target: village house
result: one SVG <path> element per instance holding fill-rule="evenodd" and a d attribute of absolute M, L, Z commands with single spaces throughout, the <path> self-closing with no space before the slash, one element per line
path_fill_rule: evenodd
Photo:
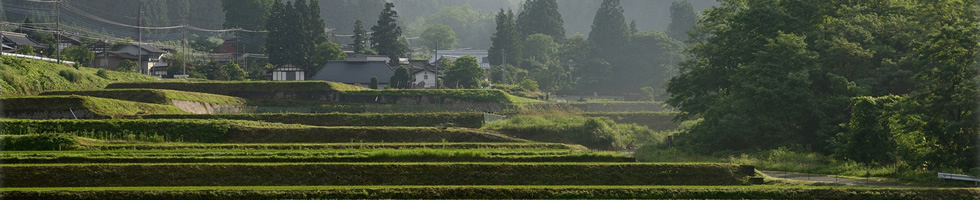
<path fill-rule="evenodd" d="M 358 85 L 365 88 L 369 88 L 372 77 L 377 77 L 378 81 L 379 89 L 385 88 L 388 83 L 390 78 L 394 75 L 394 71 L 385 60 L 364 60 L 357 59 L 353 60 L 344 60 L 328 61 L 310 80 L 318 80 L 345 83 L 347 84 Z"/>
<path fill-rule="evenodd" d="M 2 32 L 3 38 L 2 44 L 4 45 L 3 49 L 5 53 L 13 53 L 22 48 L 26 46 L 31 46 L 36 54 L 43 54 L 48 47 L 48 46 L 35 41 L 27 36 L 26 34 L 10 32 Z"/>

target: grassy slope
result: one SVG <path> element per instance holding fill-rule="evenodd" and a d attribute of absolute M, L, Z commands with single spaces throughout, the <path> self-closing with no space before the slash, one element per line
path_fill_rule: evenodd
<path fill-rule="evenodd" d="M 2 164 L 0 168 L 7 175 L 3 179 L 6 187 L 55 187 L 76 186 L 80 187 L 103 186 L 173 186 L 238 185 L 242 186 L 283 185 L 502 185 L 507 184 L 520 185 L 746 185 L 747 175 L 739 172 L 740 166 L 727 164 L 666 164 L 644 163 L 241 163 L 207 164 L 167 163 L 158 164 Z"/>
<path fill-rule="evenodd" d="M 478 128 L 482 126 L 484 121 L 482 113 L 318 113 L 314 114 L 298 113 L 280 113 L 268 114 L 264 113 L 262 114 L 232 114 L 210 115 L 151 115 L 141 116 L 141 118 L 148 119 L 229 119 L 259 121 L 320 126 L 415 126 L 420 127 L 451 126 L 459 127 Z"/>
<path fill-rule="evenodd" d="M 12 198 L 37 199 L 201 199 L 490 199 L 662 199 L 838 199 L 920 199 L 924 200 L 939 199 L 976 199 L 980 194 L 980 189 L 958 188 L 954 189 L 910 188 L 822 187 L 726 186 L 217 186 L 191 187 L 83 187 L 61 188 L 0 188 L 0 195 Z"/>
<path fill-rule="evenodd" d="M 152 103 L 170 105 L 172 100 L 179 100 L 201 102 L 205 103 L 226 104 L 240 105 L 245 103 L 244 99 L 228 96 L 204 93 L 182 91 L 161 89 L 105 89 L 103 90 L 81 90 L 59 91 L 53 91 L 41 93 L 41 95 L 79 95 L 109 98 L 148 103 Z"/>
<path fill-rule="evenodd" d="M 117 117 L 141 114 L 185 114 L 187 113 L 173 106 L 144 103 L 103 98 L 82 96 L 23 96 L 21 97 L 2 97 L 4 109 L 10 111 L 24 110 L 29 111 L 59 110 L 78 109 L 88 109 L 95 114 L 110 117 Z"/>
<path fill-rule="evenodd" d="M 4 96 L 27 95 L 34 95 L 45 91 L 58 90 L 99 89 L 113 82 L 120 81 L 150 81 L 157 80 L 157 78 L 134 73 L 125 73 L 121 72 L 107 71 L 108 79 L 96 76 L 98 69 L 83 67 L 79 69 L 75 69 L 68 65 L 61 65 L 54 63 L 9 57 L 3 56 L 0 60 L 0 89 L 0 95 Z M 60 75 L 61 71 L 73 72 L 79 75 L 75 81 L 71 81 Z"/>

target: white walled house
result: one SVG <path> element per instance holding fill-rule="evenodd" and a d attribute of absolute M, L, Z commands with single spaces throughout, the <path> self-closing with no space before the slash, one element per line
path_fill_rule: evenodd
<path fill-rule="evenodd" d="M 305 71 L 302 69 L 293 65 L 288 64 L 277 67 L 272 70 L 272 80 L 277 81 L 300 81 L 305 80 Z"/>
<path fill-rule="evenodd" d="M 413 71 L 413 76 L 415 81 L 414 84 L 417 89 L 428 88 L 436 88 L 436 81 L 438 78 L 438 74 L 435 70 L 431 69 L 425 69 L 423 70 L 419 70 Z"/>

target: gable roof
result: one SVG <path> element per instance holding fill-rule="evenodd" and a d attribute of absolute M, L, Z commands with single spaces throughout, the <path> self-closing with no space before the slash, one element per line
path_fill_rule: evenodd
<path fill-rule="evenodd" d="M 31 46 L 35 48 L 47 48 L 47 45 L 43 45 L 34 41 L 31 39 L 25 34 L 9 32 L 2 32 L 4 38 L 4 42 L 10 42 L 18 46 L 22 46 L 24 45 Z"/>
<path fill-rule="evenodd" d="M 136 46 L 143 49 L 144 50 L 153 53 L 165 54 L 168 53 L 168 52 L 161 49 L 153 46 L 149 44 L 145 43 L 139 44 L 141 43 L 131 42 L 133 43 L 129 43 L 129 45 Z"/>
<path fill-rule="evenodd" d="M 312 77 L 311 80 L 319 80 L 346 83 L 370 83 L 371 77 L 377 77 L 380 84 L 381 83 L 388 83 L 389 78 L 394 75 L 394 71 L 387 65 L 385 61 L 358 61 L 354 62 L 348 61 L 328 61 L 323 68 Z"/>
<path fill-rule="evenodd" d="M 487 50 L 439 50 L 436 55 L 430 58 L 428 62 L 435 64 L 438 60 L 436 59 L 449 58 L 453 60 L 457 58 L 469 55 L 477 58 L 477 61 L 480 66 L 488 70 L 490 67 L 488 60 L 483 60 L 490 55 Z"/>

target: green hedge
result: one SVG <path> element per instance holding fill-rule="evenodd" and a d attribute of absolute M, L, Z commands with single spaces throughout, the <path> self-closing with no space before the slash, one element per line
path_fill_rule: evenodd
<path fill-rule="evenodd" d="M 501 90 L 479 89 L 399 89 L 397 90 L 371 90 L 349 91 L 342 91 L 342 94 L 346 96 L 388 96 L 403 97 L 426 96 L 438 96 L 444 98 L 450 98 L 460 100 L 467 100 L 491 102 L 506 103 L 521 103 L 540 102 L 540 101 L 514 96 L 507 93 Z"/>
<path fill-rule="evenodd" d="M 618 124 L 607 118 L 557 115 L 547 115 L 545 116 L 517 116 L 487 124 L 483 129 L 494 130 L 513 137 L 542 142 L 553 142 L 571 144 L 579 144 L 593 149 L 616 150 L 623 150 L 631 143 L 639 144 L 660 142 L 661 138 L 652 131 L 644 127 L 628 124 Z"/>
<path fill-rule="evenodd" d="M 290 113 L 286 114 L 236 114 L 214 115 L 145 115 L 140 117 L 146 119 L 227 119 L 259 121 L 320 126 L 403 126 L 424 127 L 447 126 L 478 128 L 482 126 L 483 122 L 483 113 L 477 113 L 367 113 L 358 114 L 350 113 L 339 113 L 305 114 Z"/>
<path fill-rule="evenodd" d="M 0 150 L 7 151 L 43 150 L 65 150 L 74 149 L 79 147 L 78 143 L 75 138 L 67 135 L 48 133 L 46 134 L 35 134 L 12 136 L 0 136 Z"/>
<path fill-rule="evenodd" d="M 109 188 L 93 190 L 52 190 L 32 191 L 28 190 L 0 191 L 0 195 L 6 199 L 67 200 L 83 199 L 118 200 L 141 199 L 149 200 L 158 199 L 165 200 L 174 199 L 197 200 L 226 199 L 853 199 L 876 200 L 906 199 L 911 200 L 975 200 L 980 194 L 980 189 L 959 188 L 955 189 L 942 189 L 936 188 L 922 189 L 834 188 L 756 187 L 577 187 L 562 186 L 546 187 L 524 186 L 525 187 L 485 186 L 407 187 L 353 187 L 347 188 L 327 187 L 319 188 L 315 187 L 295 189 L 267 189 L 259 187 L 250 187 L 211 189 L 144 189 L 122 190 Z"/>
<path fill-rule="evenodd" d="M 338 91 L 361 90 L 364 88 L 339 83 L 322 81 L 189 81 L 185 82 L 175 81 L 169 81 L 167 82 L 130 82 L 109 84 L 106 88 L 109 89 L 164 89 L 207 93 L 234 96 L 239 92 L 265 92 L 288 91 Z"/>
<path fill-rule="evenodd" d="M 350 142 L 525 142 L 527 141 L 488 133 L 480 130 L 456 128 L 396 127 L 325 127 L 271 123 L 239 120 L 150 119 L 138 120 L 24 120 L 0 119 L 4 126 L 0 127 L 0 134 L 13 135 L 22 135 L 36 133 L 71 133 L 79 136 L 110 140 L 127 140 L 216 143 L 223 142 L 252 143 L 318 143 L 335 142 L 339 143 Z"/>
<path fill-rule="evenodd" d="M 4 97 L 0 99 L 3 103 L 3 111 L 8 112 L 16 111 L 27 112 L 64 111 L 86 109 L 97 115 L 105 117 L 118 117 L 145 114 L 185 114 L 187 113 L 173 106 L 119 100 L 95 97 L 79 96 L 28 96 L 24 97 Z"/>
<path fill-rule="evenodd" d="M 0 165 L 0 169 L 5 173 L 2 179 L 5 187 L 94 187 L 137 186 L 277 186 L 300 185 L 741 185 L 746 184 L 748 175 L 739 173 L 740 166 L 727 164 L 638 164 L 616 163 L 349 163 L 328 164 L 324 163 L 304 164 L 103 164 L 87 165 L 65 164 L 46 165 Z"/>
<path fill-rule="evenodd" d="M 630 123 L 645 126 L 652 130 L 657 131 L 672 130 L 677 129 L 681 122 L 672 122 L 673 119 L 676 115 L 676 113 L 664 112 L 590 112 L 588 113 L 583 113 L 583 116 L 592 117 L 606 117 L 611 119 L 617 123 L 623 123 L 628 124 Z"/>
<path fill-rule="evenodd" d="M 288 144 L 201 144 L 169 143 L 159 144 L 155 143 L 125 144 L 98 144 L 88 145 L 85 147 L 89 149 L 110 150 L 169 150 L 184 149 L 188 150 L 201 149 L 226 150 L 231 149 L 283 150 L 295 150 L 299 149 L 310 150 L 337 149 L 557 149 L 580 150 L 588 150 L 584 146 L 555 143 L 446 143 L 438 143 L 331 143 L 309 144 L 296 143 Z"/>
<path fill-rule="evenodd" d="M 86 90 L 64 91 L 57 91 L 45 92 L 40 95 L 77 95 L 98 97 L 115 99 L 139 102 L 161 104 L 170 105 L 172 100 L 178 100 L 220 104 L 232 104 L 236 105 L 245 104 L 244 100 L 240 98 L 227 96 L 203 93 L 181 91 L 160 89 L 110 89 L 106 90 Z"/>

